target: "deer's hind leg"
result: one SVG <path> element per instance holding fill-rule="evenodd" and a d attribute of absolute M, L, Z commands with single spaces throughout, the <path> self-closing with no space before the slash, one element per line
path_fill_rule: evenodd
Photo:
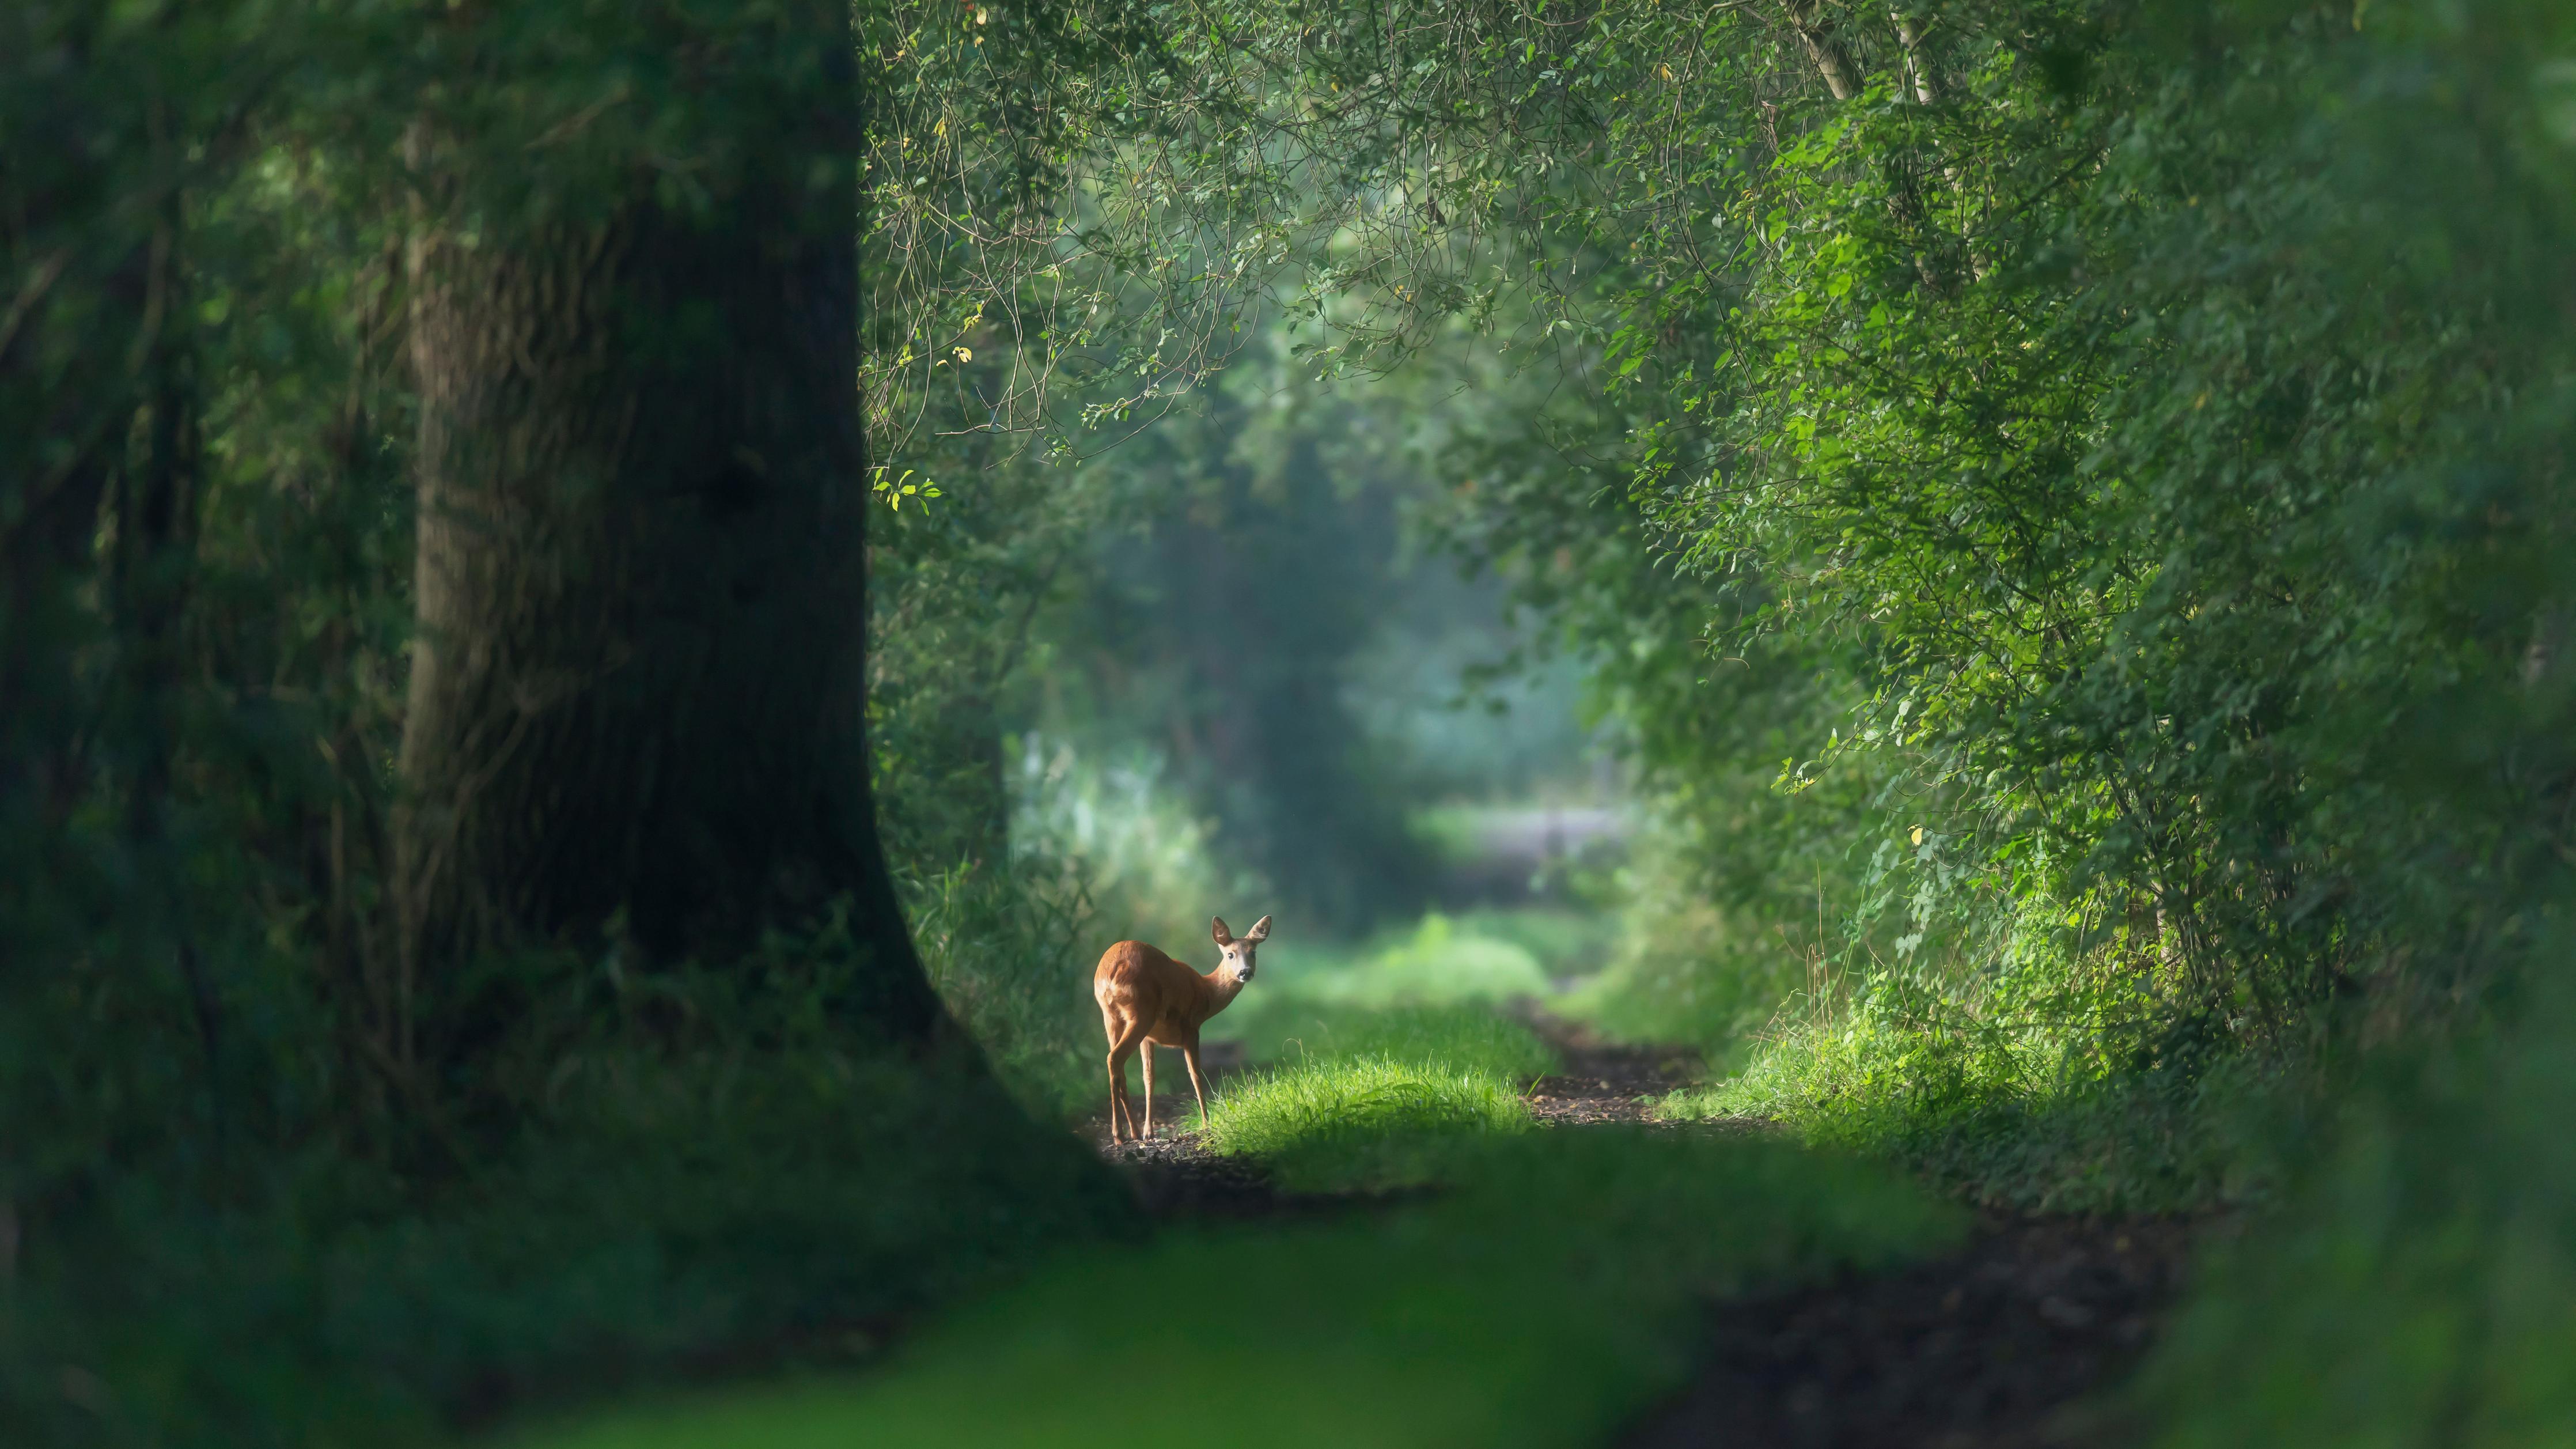
<path fill-rule="evenodd" d="M 1144 1034 L 1144 1026 L 1130 1019 L 1122 1019 L 1117 1013 L 1104 1010 L 1104 1024 L 1109 1040 L 1107 1067 L 1110 1094 L 1111 1138 L 1113 1144 L 1134 1137 L 1134 1116 L 1126 1089 L 1124 1070 L 1126 1059 L 1137 1051 Z"/>

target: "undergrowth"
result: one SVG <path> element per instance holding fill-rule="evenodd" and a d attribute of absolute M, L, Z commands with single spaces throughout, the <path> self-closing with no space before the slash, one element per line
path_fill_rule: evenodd
<path fill-rule="evenodd" d="M 1604 914 L 1616 933 L 1598 968 L 1549 1001 L 1550 1010 L 1614 1040 L 1659 1046 L 1687 1045 L 1700 1051 L 1713 1070 L 1730 1070 L 1792 992 L 1811 985 L 1824 922 L 1821 899 L 1813 924 L 1769 915 L 1723 902 L 1728 892 L 1708 875 L 1714 846 L 1671 818 L 1651 814 L 1613 878 L 1612 909 Z M 1747 859 L 1795 861 L 1794 842 L 1732 829 L 1719 835 L 1725 850 Z M 1774 805 L 1767 788 L 1756 799 Z"/>
<path fill-rule="evenodd" d="M 1808 1143 L 1885 1156 L 1974 1203 L 2025 1211 L 2096 1212 L 2179 1211 L 2260 1197 L 2269 1181 L 2243 1140 L 2244 1126 L 2278 1085 L 2280 1059 L 2217 1049 L 2167 1017 L 2070 1010 L 2064 1002 L 1978 1012 L 1884 979 L 1853 997 L 1814 999 L 1755 1044 L 1738 1075 L 1673 1094 L 1658 1109 L 1668 1118 L 1755 1117 L 1784 1124 Z"/>
<path fill-rule="evenodd" d="M 414 1443 L 503 1411 L 668 1380 L 723 1356 L 753 1360 L 991 1285 L 1064 1241 L 1125 1231 L 1131 1215 L 1119 1187 L 1075 1141 L 1027 1121 L 966 1051 L 902 1051 L 843 1021 L 831 1006 L 851 942 L 830 930 L 813 939 L 780 940 L 727 967 L 634 973 L 568 956 L 548 963 L 559 992 L 536 1001 L 496 1052 L 505 1126 L 451 1136 L 444 1166 L 385 1157 L 368 1165 L 310 1147 L 210 1195 L 159 1173 L 102 1175 L 77 1205 L 50 1204 L 0 1288 L 0 1438 L 12 1445 Z M 0 1020 L 0 1064 L 41 1062 L 23 1027 Z"/>
<path fill-rule="evenodd" d="M 970 861 L 933 875 L 899 873 L 898 880 L 918 951 L 935 990 L 988 1055 L 999 1075 L 1026 1109 L 1044 1119 L 1067 1120 L 1100 1107 L 1102 1041 L 1085 943 L 1098 934 L 1091 899 L 1070 867 L 1006 873 Z"/>

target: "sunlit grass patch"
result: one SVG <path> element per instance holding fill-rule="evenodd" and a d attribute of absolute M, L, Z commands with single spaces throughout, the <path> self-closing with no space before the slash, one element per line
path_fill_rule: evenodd
<path fill-rule="evenodd" d="M 1510 1081 L 1493 1073 L 1375 1057 L 1327 1059 L 1255 1073 L 1228 1086 L 1204 1140 L 1217 1152 L 1263 1157 L 1290 1187 L 1386 1187 L 1419 1180 L 1430 1171 L 1419 1150 L 1425 1140 L 1524 1132 L 1535 1122 Z"/>
<path fill-rule="evenodd" d="M 1299 1033 L 1270 1043 L 1273 1064 L 1230 1080 L 1221 1091 L 1205 1141 L 1217 1152 L 1262 1157 L 1288 1186 L 1304 1188 L 1392 1187 L 1436 1178 L 1440 1142 L 1527 1130 L 1535 1123 L 1518 1090 L 1522 1082 L 1555 1068 L 1557 1054 L 1525 1027 L 1478 1006 L 1448 1006 L 1372 1011 L 1344 1007 L 1281 1014 L 1279 1020 Z"/>
<path fill-rule="evenodd" d="M 1599 1130 L 1492 1137 L 1458 1159 L 1455 1191 L 1390 1212 L 1324 1222 L 1168 1233 L 1149 1244 L 1086 1251 L 925 1331 L 876 1375 L 763 1387 L 636 1409 L 515 1440 L 515 1449 L 796 1449 L 812 1446 L 1154 1449 L 1224 1443 L 1234 1449 L 1415 1449 L 1445 1445 L 1522 1449 L 1600 1442 L 1687 1374 L 1696 1339 L 1686 1328 L 1704 1296 L 1901 1261 L 1956 1241 L 1962 1217 L 1878 1168 L 1770 1145 L 1669 1133 Z"/>

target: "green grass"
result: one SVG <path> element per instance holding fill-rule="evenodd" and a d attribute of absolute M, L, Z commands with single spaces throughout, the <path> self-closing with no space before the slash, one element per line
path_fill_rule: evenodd
<path fill-rule="evenodd" d="M 1291 1008 L 1275 1013 L 1266 1049 L 1254 1048 L 1272 1064 L 1225 1083 L 1207 1137 L 1214 1151 L 1264 1157 L 1285 1186 L 1308 1190 L 1394 1187 L 1432 1178 L 1446 1139 L 1523 1132 L 1536 1125 L 1518 1092 L 1521 1084 L 1558 1066 L 1557 1054 L 1525 1027 L 1481 1006 L 1453 1005 L 1376 1010 L 1346 1007 Z"/>
<path fill-rule="evenodd" d="M 1534 957 L 1550 977 L 1585 977 L 1601 969 L 1617 951 L 1623 929 L 1619 917 L 1599 910 L 1533 906 L 1508 908 L 1476 908 L 1460 912 L 1450 918 L 1457 935 L 1488 939 L 1520 947 Z"/>
<path fill-rule="evenodd" d="M 1527 1029 L 1483 1007 L 1455 1005 L 1378 1010 L 1347 1007 L 1293 1008 L 1276 1013 L 1269 1036 L 1253 1049 L 1271 1064 L 1227 1081 L 1219 1094 L 1207 1141 L 1216 1152 L 1264 1157 L 1284 1186 L 1302 1190 L 1378 1189 L 1416 1183 L 1438 1175 L 1437 1164 L 1447 1139 L 1522 1132 L 1535 1125 L 1518 1088 L 1558 1065 L 1556 1053 Z"/>
<path fill-rule="evenodd" d="M 1536 1124 L 1510 1081 L 1490 1073 L 1368 1057 L 1324 1061 L 1264 1072 L 1229 1085 L 1206 1136 L 1214 1151 L 1263 1157 L 1284 1186 L 1299 1190 L 1374 1189 L 1411 1185 L 1446 1175 L 1440 1169 L 1453 1139 L 1524 1133 Z"/>
<path fill-rule="evenodd" d="M 1492 1003 L 1543 992 L 1546 976 L 1529 949 L 1493 937 L 1469 934 L 1436 913 L 1412 930 L 1336 958 L 1312 947 L 1265 972 L 1208 1033 L 1241 1042 L 1262 1068 L 1228 1081 L 1220 1091 L 1208 1140 L 1217 1152 L 1263 1157 L 1284 1185 L 1303 1190 L 1383 1188 L 1434 1178 L 1457 1140 L 1523 1132 L 1535 1125 L 1518 1091 L 1527 1080 L 1557 1068 L 1557 1054 L 1527 1028 L 1496 1013 Z"/>
<path fill-rule="evenodd" d="M 842 1026 L 833 974 L 854 948 L 830 929 L 811 939 L 778 937 L 724 969 L 674 968 L 636 982 L 609 1010 L 581 1009 L 598 972 L 567 956 L 537 958 L 573 986 L 538 1000 L 493 1054 L 513 1112 L 508 1140 L 474 1139 L 478 1154 L 440 1190 L 367 1174 L 316 1155 L 279 1160 L 226 1203 L 140 1175 L 102 1181 L 74 1220 L 38 1239 L 0 1293 L 0 1441 L 15 1449 L 52 1445 L 398 1445 L 433 1442 L 440 1420 L 491 1406 L 572 1401 L 663 1381 L 717 1358 L 797 1343 L 817 1325 L 905 1317 L 1015 1279 L 1069 1241 L 1137 1231 L 1132 1199 L 1079 1140 L 1028 1121 L 973 1053 L 904 1051 Z"/>
<path fill-rule="evenodd" d="M 1769 1144 L 1606 1129 L 1493 1136 L 1452 1159 L 1454 1191 L 1390 1212 L 1315 1223 L 1169 1232 L 1148 1245 L 1083 1251 L 924 1330 L 879 1374 L 768 1385 L 641 1406 L 514 1436 L 510 1449 L 955 1449 L 1226 1446 L 1233 1448 L 1531 1449 L 1599 1441 L 1687 1375 L 1695 1338 L 1688 1327 L 1705 1295 L 1815 1277 L 1844 1265 L 1887 1265 L 1956 1241 L 1962 1216 L 1877 1168 Z"/>

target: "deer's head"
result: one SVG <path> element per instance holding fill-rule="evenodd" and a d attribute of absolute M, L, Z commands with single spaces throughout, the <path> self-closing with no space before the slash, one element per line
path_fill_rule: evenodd
<path fill-rule="evenodd" d="M 1272 917 L 1265 915 L 1258 920 L 1248 932 L 1237 938 L 1221 918 L 1213 918 L 1213 940 L 1223 950 L 1219 970 L 1230 972 L 1238 981 L 1248 981 L 1255 973 L 1255 950 L 1269 935 Z"/>

